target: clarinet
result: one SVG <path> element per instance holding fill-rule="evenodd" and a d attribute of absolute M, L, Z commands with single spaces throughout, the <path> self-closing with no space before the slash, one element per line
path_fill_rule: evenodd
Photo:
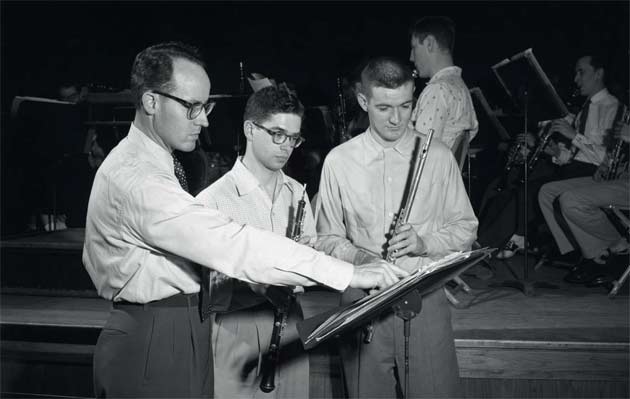
<path fill-rule="evenodd" d="M 620 164 L 624 155 L 622 151 L 624 143 L 622 139 L 618 139 L 612 152 L 609 166 L 608 171 L 606 175 L 605 180 L 609 181 L 615 179 Z M 626 124 L 630 124 L 630 109 L 626 107 L 624 111 L 623 115 L 621 119 L 622 123 Z"/>
<path fill-rule="evenodd" d="M 339 77 L 337 80 L 337 91 L 338 101 L 337 108 L 338 130 L 339 142 L 342 143 L 351 139 L 348 130 L 346 120 L 347 115 L 346 106 L 346 102 L 344 94 L 342 79 Z"/>
<path fill-rule="evenodd" d="M 275 380 L 276 368 L 279 361 L 280 347 L 280 342 L 283 331 L 286 326 L 290 307 L 295 297 L 292 291 L 291 287 L 285 287 L 269 286 L 265 294 L 267 298 L 274 306 L 274 323 L 271 337 L 263 368 L 263 372 L 260 384 L 260 389 L 266 393 L 272 392 L 275 388 Z M 306 201 L 305 202 L 306 188 L 305 184 L 302 197 L 298 202 L 295 218 L 290 232 L 289 237 L 295 241 L 299 240 L 301 236 L 304 222 Z"/>
<path fill-rule="evenodd" d="M 389 236 L 393 236 L 398 229 L 404 224 L 408 222 L 410 211 L 414 201 L 421 175 L 423 171 L 429 148 L 433 136 L 434 130 L 430 129 L 425 142 L 418 155 L 412 177 L 411 183 L 405 197 L 403 199 L 400 210 L 392 223 Z M 373 336 L 374 330 L 373 324 L 370 322 L 364 329 L 364 337 L 363 342 L 367 344 L 371 342 Z M 394 252 L 388 250 L 384 258 L 388 262 L 394 264 L 396 260 Z"/>

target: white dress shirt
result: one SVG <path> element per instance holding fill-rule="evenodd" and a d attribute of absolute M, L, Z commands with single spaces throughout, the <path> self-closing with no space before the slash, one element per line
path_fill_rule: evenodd
<path fill-rule="evenodd" d="M 97 172 L 89 201 L 83 255 L 83 262 L 100 295 L 107 299 L 144 303 L 183 293 L 187 294 L 199 292 L 199 277 L 192 262 L 244 281 L 263 284 L 308 286 L 320 283 L 341 291 L 349 285 L 353 274 L 352 266 L 273 233 L 234 222 L 223 214 L 198 202 L 181 188 L 175 176 L 171 154 L 132 125 L 128 135 L 109 154 Z"/>
<path fill-rule="evenodd" d="M 457 137 L 465 130 L 469 130 L 471 140 L 475 137 L 478 131 L 478 123 L 469 90 L 461 76 L 461 68 L 453 65 L 440 70 L 430 79 L 421 93 L 411 117 L 414 129 L 427 135 L 429 129 L 434 129 L 434 139 L 439 139 L 451 149 Z"/>
<path fill-rule="evenodd" d="M 572 144 L 579 150 L 573 158 L 578 161 L 599 165 L 604 159 L 606 152 L 606 148 L 603 141 L 608 129 L 612 128 L 613 123 L 619 102 L 607 89 L 603 89 L 591 97 L 589 108 L 584 130 L 584 134 L 576 134 L 575 138 L 572 140 Z M 580 120 L 580 113 L 576 118 L 576 133 L 580 130 L 579 122 Z"/>
<path fill-rule="evenodd" d="M 426 137 L 410 128 L 393 148 L 385 148 L 376 141 L 369 130 L 333 149 L 325 159 L 319 189 L 319 207 L 317 217 L 318 242 L 315 247 L 340 259 L 352 262 L 360 248 L 382 255 L 394 216 L 399 210 L 412 161 L 412 154 L 417 137 L 425 141 Z M 451 252 L 469 249 L 476 238 L 477 221 L 465 190 L 458 165 L 449 149 L 437 139 L 431 144 L 408 221 L 422 239 L 426 247 L 426 256 L 416 257 L 403 256 L 397 260 L 397 264 L 410 271 L 417 270 L 420 266 L 444 256 Z"/>

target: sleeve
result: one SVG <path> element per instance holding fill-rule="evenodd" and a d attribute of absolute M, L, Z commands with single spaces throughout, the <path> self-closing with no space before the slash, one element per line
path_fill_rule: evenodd
<path fill-rule="evenodd" d="M 201 204 L 191 196 L 179 188 L 176 183 L 164 176 L 150 176 L 132 190 L 125 205 L 130 217 L 123 220 L 127 225 L 123 227 L 139 245 L 144 245 L 153 250 L 171 253 L 243 281 L 262 284 L 311 286 L 317 283 L 339 290 L 345 289 L 350 283 L 353 273 L 352 265 L 340 261 L 276 234 L 236 223 L 218 211 Z"/>
<path fill-rule="evenodd" d="M 608 129 L 612 128 L 617 108 L 616 104 L 612 105 L 598 107 L 598 112 L 596 116 L 596 122 L 593 127 L 581 134 L 577 134 L 572 141 L 573 145 L 578 148 L 591 163 L 597 164 L 601 163 L 605 155 L 606 151 L 604 143 L 604 138 Z"/>
<path fill-rule="evenodd" d="M 442 160 L 443 166 L 434 169 L 439 172 L 443 170 L 445 174 L 443 181 L 444 202 L 441 206 L 443 216 L 441 225 L 436 231 L 420 236 L 426 247 L 427 257 L 443 256 L 454 251 L 469 250 L 477 237 L 478 221 L 471 206 L 458 166 L 450 151 L 445 151 Z M 439 178 L 435 184 L 441 184 Z"/>
<path fill-rule="evenodd" d="M 434 129 L 434 137 L 443 141 L 444 130 L 447 118 L 448 105 L 444 95 L 444 88 L 439 84 L 429 84 L 422 92 L 418 100 L 413 114 L 415 117 L 414 129 L 422 133 L 427 134 L 430 129 Z"/>
<path fill-rule="evenodd" d="M 339 183 L 329 156 L 324 160 L 320 182 L 318 196 L 317 229 L 318 237 L 315 248 L 338 259 L 353 263 L 359 251 L 351 242 L 347 237 L 346 227 L 344 223 L 343 206 Z"/>

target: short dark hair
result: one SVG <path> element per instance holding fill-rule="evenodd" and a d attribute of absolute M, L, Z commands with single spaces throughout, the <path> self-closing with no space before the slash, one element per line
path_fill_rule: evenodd
<path fill-rule="evenodd" d="M 141 51 L 135 58 L 131 72 L 131 77 L 130 88 L 133 100 L 137 109 L 141 108 L 142 95 L 147 91 L 154 90 L 159 90 L 167 93 L 173 90 L 174 86 L 172 81 L 173 65 L 173 60 L 178 59 L 185 59 L 199 65 L 205 69 L 205 64 L 198 48 L 181 42 L 166 42 L 151 46 Z"/>
<path fill-rule="evenodd" d="M 413 82 L 413 78 L 412 71 L 409 65 L 397 58 L 385 56 L 374 58 L 368 61 L 361 73 L 361 86 L 363 94 L 368 95 L 368 91 L 373 87 L 383 87 L 391 89 L 397 88 L 409 82 Z"/>
<path fill-rule="evenodd" d="M 455 41 L 455 23 L 449 17 L 443 16 L 429 16 L 417 20 L 410 29 L 411 36 L 417 38 L 420 43 L 429 35 L 432 35 L 441 48 L 453 54 Z"/>
<path fill-rule="evenodd" d="M 244 120 L 250 120 L 258 123 L 262 123 L 266 121 L 273 115 L 281 113 L 295 114 L 302 118 L 304 114 L 304 107 L 294 92 L 284 87 L 269 86 L 253 93 L 249 98 L 246 104 L 244 115 Z"/>

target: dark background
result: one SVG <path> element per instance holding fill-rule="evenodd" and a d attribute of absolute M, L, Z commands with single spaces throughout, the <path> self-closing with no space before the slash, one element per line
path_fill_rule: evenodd
<path fill-rule="evenodd" d="M 576 58 L 594 48 L 603 52 L 609 57 L 609 88 L 622 102 L 628 103 L 629 1 L 528 1 L 358 2 L 158 2 L 154 1 L 118 2 L 0 1 L 2 148 L 2 227 L 6 232 L 8 216 L 15 216 L 14 206 L 24 206 L 24 199 L 38 196 L 22 191 L 24 184 L 41 184 L 7 168 L 8 158 L 31 162 L 23 156 L 24 146 L 6 139 L 14 131 L 9 113 L 12 99 L 17 95 L 56 98 L 59 84 L 67 81 L 90 86 L 93 91 L 103 90 L 116 91 L 128 88 L 129 73 L 134 56 L 146 46 L 162 41 L 179 40 L 198 45 L 205 54 L 214 93 L 233 94 L 239 91 L 239 61 L 244 63 L 246 73 L 257 72 L 293 84 L 306 106 L 328 105 L 335 110 L 337 76 L 348 76 L 360 61 L 374 55 L 391 55 L 409 59 L 409 27 L 417 18 L 428 15 L 447 15 L 456 22 L 455 63 L 463 68 L 463 76 L 469 87 L 480 87 L 493 108 L 509 109 L 509 101 L 489 67 L 530 47 L 563 99 L 567 100 L 572 89 Z M 496 153 L 498 138 L 478 108 L 480 132 L 472 144 L 486 147 L 477 160 L 477 177 L 471 199 L 476 203 L 486 181 L 501 170 Z M 238 116 L 216 110 L 210 124 L 230 149 L 238 139 Z M 517 118 L 503 121 L 512 135 L 523 126 Z M 87 197 L 91 182 L 87 175 L 85 193 L 73 196 Z M 299 152 L 292 157 L 292 163 L 301 163 Z M 18 230 L 22 222 L 17 220 L 9 230 Z M 82 171 L 82 166 L 70 166 L 71 171 Z M 52 147 L 40 145 L 47 152 Z M 417 82 L 419 91 L 424 83 Z M 298 174 L 297 179 L 308 181 Z"/>
<path fill-rule="evenodd" d="M 334 96 L 336 76 L 348 74 L 360 60 L 373 55 L 392 55 L 409 58 L 408 28 L 414 20 L 425 15 L 448 15 L 455 21 L 457 26 L 455 62 L 462 67 L 469 87 L 480 86 L 494 104 L 504 100 L 489 66 L 532 46 L 540 63 L 563 95 L 572 81 L 575 59 L 583 49 L 591 46 L 606 50 L 614 63 L 618 91 L 623 91 L 628 81 L 628 1 L 527 1 L 365 2 L 120 2 L 2 1 L 2 93 L 3 111 L 15 95 L 54 96 L 59 81 L 72 77 L 82 83 L 121 89 L 128 87 L 129 70 L 135 54 L 148 45 L 165 40 L 181 40 L 193 43 L 204 49 L 215 94 L 237 92 L 239 83 L 239 61 L 243 61 L 247 72 L 257 72 L 295 84 L 306 105 L 328 104 Z"/>

